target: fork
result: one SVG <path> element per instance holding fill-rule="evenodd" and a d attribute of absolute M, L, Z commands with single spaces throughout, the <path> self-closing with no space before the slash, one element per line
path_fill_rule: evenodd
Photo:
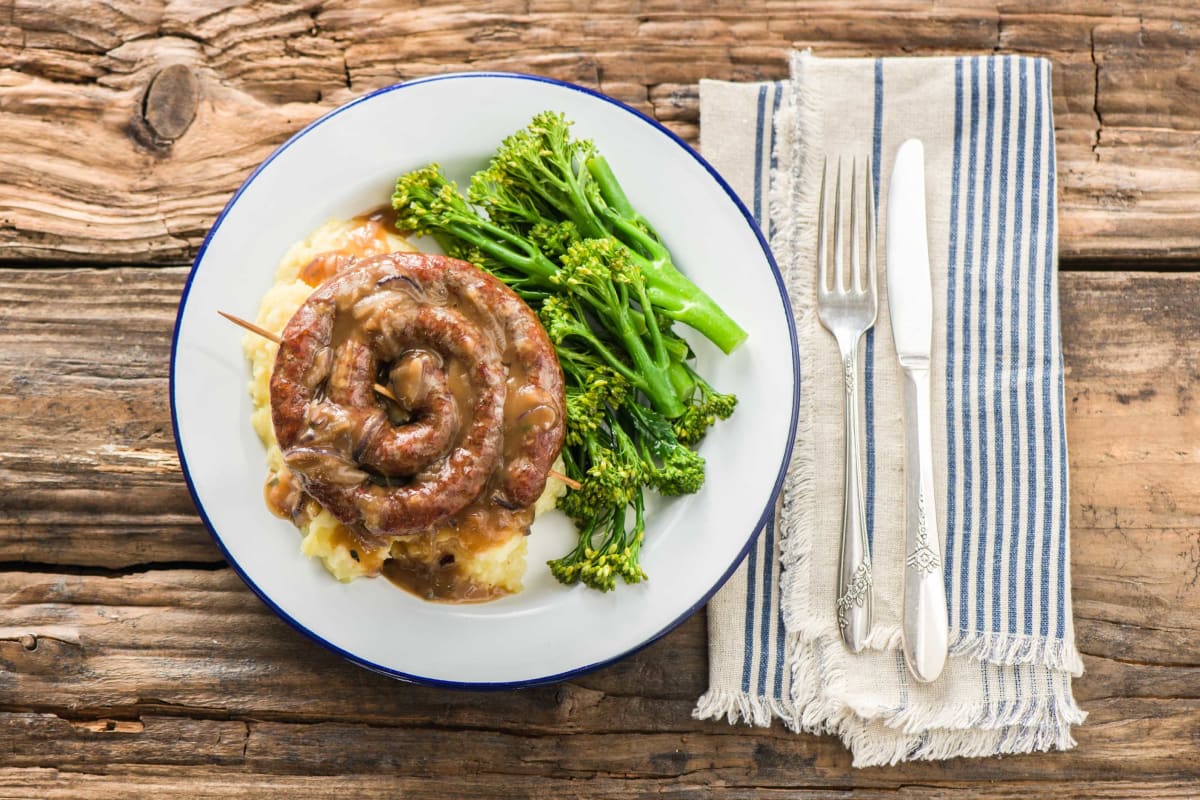
<path fill-rule="evenodd" d="M 822 173 L 817 240 L 818 275 L 817 288 L 817 312 L 822 325 L 835 337 L 840 351 L 844 384 L 845 481 L 836 612 L 841 636 L 849 651 L 857 653 L 863 649 L 872 624 L 872 571 L 867 536 L 860 449 L 858 371 L 858 352 L 860 339 L 875 323 L 877 312 L 876 229 L 873 205 L 874 191 L 870 161 L 866 167 L 864 212 L 859 214 L 857 160 L 852 161 L 849 206 L 849 284 L 846 279 L 846 260 L 844 256 L 845 222 L 842 210 L 842 165 L 839 157 L 833 191 L 833 281 L 830 277 L 826 212 L 829 165 L 827 159 Z M 866 270 L 864 274 L 860 239 L 864 238 L 859 221 L 863 215 L 865 219 Z"/>

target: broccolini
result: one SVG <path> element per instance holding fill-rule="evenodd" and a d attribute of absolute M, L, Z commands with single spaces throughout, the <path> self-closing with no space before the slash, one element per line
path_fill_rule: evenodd
<path fill-rule="evenodd" d="M 471 177 L 466 195 L 434 164 L 398 177 L 392 201 L 400 230 L 433 236 L 448 254 L 474 263 L 510 285 L 538 314 L 555 348 L 565 377 L 567 420 L 563 459 L 567 476 L 580 483 L 558 502 L 580 532 L 576 548 L 548 564 L 557 580 L 611 591 L 618 578 L 632 584 L 646 577 L 638 559 L 645 532 L 645 490 L 671 495 L 697 492 L 704 481 L 704 458 L 692 449 L 714 423 L 731 415 L 737 398 L 717 391 L 693 369 L 691 347 L 672 329 L 675 321 L 691 326 L 727 353 L 737 347 L 747 335 L 717 304 L 677 269 L 657 232 L 632 206 L 608 164 L 590 141 L 572 139 L 564 115 L 543 111 L 526 127 L 505 139 L 487 167 Z"/>

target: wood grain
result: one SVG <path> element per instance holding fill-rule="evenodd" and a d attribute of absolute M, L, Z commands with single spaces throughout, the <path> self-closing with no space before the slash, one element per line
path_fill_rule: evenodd
<path fill-rule="evenodd" d="M 195 516 L 181 480 L 170 427 L 167 379 L 172 323 L 186 271 L 128 268 L 104 270 L 0 270 L 0 388 L 0 475 L 12 491 L 0 495 L 0 561 L 120 568 L 162 561 L 218 561 L 218 556 Z M 1200 289 L 1192 275 L 1062 273 L 1061 280 L 1074 529 L 1105 535 L 1176 537 L 1170 547 L 1145 546 L 1147 552 L 1186 553 L 1200 519 L 1200 458 L 1186 443 L 1200 440 L 1200 411 L 1196 403 L 1199 364 L 1192 333 L 1200 323 Z M 1138 543 L 1132 539 L 1117 549 L 1106 544 L 1098 553 L 1126 552 Z M 1075 558 L 1088 557 L 1076 536 Z M 1200 570 L 1200 552 L 1186 563 Z M 1141 480 L 1127 481 L 1132 470 Z"/>
<path fill-rule="evenodd" d="M 171 776 L 219 797 L 249 786 L 319 794 L 333 789 L 332 775 L 351 774 L 364 797 L 401 789 L 418 795 L 462 774 L 490 796 L 525 796 L 551 786 L 566 796 L 638 796 L 659 791 L 690 798 L 718 785 L 738 796 L 825 797 L 855 785 L 902 797 L 912 783 L 1007 798 L 1024 791 L 996 781 L 1072 781 L 1074 796 L 1168 796 L 1200 778 L 1195 731 L 1200 730 L 1200 491 L 1200 424 L 1195 397 L 1200 366 L 1192 335 L 1200 324 L 1200 281 L 1193 275 L 1064 272 L 1060 280 L 1071 456 L 1074 590 L 1078 636 L 1088 671 L 1075 690 L 1090 718 L 1071 753 L 851 771 L 847 754 L 835 740 L 690 720 L 691 705 L 705 686 L 706 644 L 703 617 L 695 617 L 660 643 L 624 662 L 567 684 L 483 695 L 400 685 L 343 662 L 279 622 L 220 561 L 193 513 L 174 456 L 166 404 L 166 369 L 174 309 L 186 273 L 182 269 L 127 268 L 100 270 L 0 269 L 0 387 L 0 432 L 7 490 L 0 500 L 0 682 L 0 786 L 80 787 L 101 797 L 133 784 L 159 788 Z"/>
<path fill-rule="evenodd" d="M 1049 13 L 1040 3 L 948 2 L 933 7 L 907 0 L 866 8 L 814 1 L 711 3 L 699 12 L 676 2 L 442 2 L 423 4 L 316 2 L 214 6 L 196 1 L 27 4 L 9 0 L 0 33 L 0 219 L 0 262 L 179 264 L 191 260 L 204 234 L 233 190 L 270 151 L 307 123 L 354 96 L 400 81 L 453 70 L 493 69 L 529 72 L 593 86 L 658 118 L 694 144 L 698 136 L 698 79 L 752 80 L 785 78 L 787 52 L 801 46 L 827 56 L 1013 52 L 1046 56 L 1053 61 L 1061 195 L 1061 253 L 1067 259 L 1152 258 L 1165 263 L 1194 262 L 1200 251 L 1200 87 L 1191 77 L 1200 36 L 1200 9 L 1183 0 L 1128 7 L 1082 1 Z"/>
<path fill-rule="evenodd" d="M 215 561 L 220 557 L 200 523 L 181 479 L 171 426 L 167 383 L 173 322 L 185 275 L 184 270 L 114 270 L 98 271 L 0 270 L 0 433 L 0 482 L 9 489 L 0 493 L 0 560 L 116 567 L 160 561 Z"/>
<path fill-rule="evenodd" d="M 775 789 L 708 781 L 706 777 L 639 780 L 621 777 L 587 775 L 522 781 L 504 773 L 458 773 L 449 781 L 436 775 L 283 775 L 217 767 L 195 768 L 165 767 L 122 767 L 104 775 L 45 769 L 11 770 L 0 767 L 0 793 L 7 797 L 34 796 L 48 800 L 84 797 L 94 800 L 140 796 L 159 798 L 202 798 L 245 797 L 246 787 L 251 785 L 268 797 L 361 798 L 485 798 L 500 800 L 547 797 L 565 800 L 599 797 L 621 800 L 662 796 L 671 800 L 707 800 L 715 796 L 739 800 L 787 798 L 791 800 L 845 800 L 847 789 L 798 787 Z M 890 787 L 864 786 L 848 796 L 865 800 L 944 800 L 951 797 L 971 797 L 986 800 L 1028 800 L 1046 789 L 1046 784 L 1033 780 L 995 785 L 960 783 Z M 1162 799 L 1192 800 L 1195 790 L 1185 783 L 1165 781 L 1082 781 L 1055 787 L 1055 797 L 1065 800 Z"/>
<path fill-rule="evenodd" d="M 571 775 L 657 781 L 683 775 L 702 784 L 783 789 L 919 783 L 960 785 L 1029 779 L 1119 781 L 1133 776 L 1170 781 L 1200 780 L 1193 735 L 1200 722 L 1200 697 L 1194 696 L 1198 667 L 1160 666 L 1173 673 L 1164 696 L 1150 696 L 1135 687 L 1138 668 L 1090 657 L 1081 699 L 1092 718 L 1077 732 L 1080 748 L 1063 754 L 906 765 L 901 776 L 888 769 L 852 771 L 842 746 L 831 738 L 794 735 L 780 728 L 748 729 L 691 721 L 688 712 L 702 684 L 705 639 L 700 618 L 620 666 L 555 687 L 481 695 L 405 686 L 346 664 L 285 628 L 227 572 L 157 570 L 118 577 L 6 574 L 0 577 L 0 595 L 16 606 L 7 633 L 0 636 L 0 664 L 18 680 L 16 705 L 0 713 L 0 742 L 9 768 L 77 770 L 109 764 L 203 768 L 221 765 L 257 773 L 440 776 L 467 774 L 532 783 Z M 39 630 L 34 646 L 15 640 L 12 631 Z"/>
<path fill-rule="evenodd" d="M 985 0 L 851 4 L 827 0 L 595 0 L 202 2 L 153 0 L 0 0 L 0 563 L 0 798 L 234 797 L 741 798 L 1193 798 L 1200 783 L 1200 457 L 1200 272 L 1183 272 L 1200 262 L 1200 8 L 1188 0 L 1034 2 Z M 1062 256 L 1067 267 L 1124 271 L 1063 273 L 1060 280 L 1070 454 L 1073 587 L 1078 641 L 1087 670 L 1074 692 L 1089 715 L 1072 752 L 855 770 L 835 739 L 691 720 L 692 703 L 706 687 L 707 639 L 703 615 L 694 616 L 661 641 L 613 666 L 559 685 L 481 695 L 399 684 L 342 661 L 277 619 L 225 565 L 192 506 L 174 448 L 167 390 L 171 335 L 186 268 L 224 202 L 264 156 L 306 124 L 351 98 L 402 80 L 461 69 L 509 69 L 574 81 L 606 92 L 697 141 L 699 79 L 756 80 L 785 78 L 787 53 L 796 46 L 845 57 L 1007 52 L 1047 56 L 1053 63 Z M 1137 272 L 1144 264 L 1180 273 Z"/>
<path fill-rule="evenodd" d="M 706 655 L 703 617 L 696 616 L 662 642 L 622 663 L 567 684 L 510 692 L 480 694 L 404 686 L 349 665 L 294 633 L 250 595 L 231 572 L 179 569 L 106 577 L 13 572 L 1 576 L 0 594 L 11 608 L 0 631 L 0 665 L 17 676 L 22 702 L 8 707 L 11 711 L 48 710 L 69 719 L 132 720 L 149 713 L 392 726 L 431 724 L 457 729 L 486 729 L 529 735 L 647 731 L 684 734 L 697 728 L 688 715 L 695 698 L 703 691 Z M 1200 665 L 1149 654 L 1145 662 L 1133 663 L 1107 654 L 1087 656 L 1087 676 L 1076 686 L 1080 701 L 1095 714 L 1080 735 L 1093 726 L 1121 730 L 1122 714 L 1136 707 L 1143 716 L 1174 699 L 1200 703 Z M 714 726 L 711 731 L 789 738 L 790 734 Z M 1188 734 L 1185 725 L 1175 746 L 1186 754 Z M 1170 743 L 1159 735 L 1146 753 Z M 152 653 L 153 667 L 135 666 Z M 1094 751 L 1108 733 L 1083 750 Z M 320 692 L 308 691 L 318 675 Z M 1089 758 L 1089 753 L 1077 751 L 1071 758 Z"/>

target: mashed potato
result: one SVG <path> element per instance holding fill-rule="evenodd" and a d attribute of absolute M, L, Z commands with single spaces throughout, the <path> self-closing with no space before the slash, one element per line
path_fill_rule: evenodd
<path fill-rule="evenodd" d="M 302 512 L 293 518 L 302 534 L 301 551 L 307 556 L 320 559 L 328 571 L 340 581 L 402 570 L 410 579 L 414 573 L 431 574 L 441 565 L 454 564 L 453 580 L 459 584 L 456 600 L 484 600 L 521 590 L 526 558 L 526 542 L 524 525 L 471 525 L 471 521 L 423 535 L 401 537 L 382 545 L 367 544 L 313 500 L 306 498 Z M 273 285 L 264 296 L 255 321 L 267 331 L 280 333 L 311 291 L 343 263 L 338 256 L 367 257 L 391 252 L 416 250 L 387 224 L 384 216 L 329 221 L 287 251 L 278 268 Z M 269 385 L 278 345 L 260 336 L 248 333 L 243 344 L 251 369 L 250 393 L 254 409 L 251 419 L 254 429 L 266 447 L 267 475 L 266 495 L 289 482 L 280 480 L 287 473 L 272 425 Z M 567 487 L 552 478 L 535 508 L 535 515 L 552 508 Z M 396 581 L 411 588 L 412 580 Z M 427 595 L 433 600 L 436 593 L 432 587 Z"/>

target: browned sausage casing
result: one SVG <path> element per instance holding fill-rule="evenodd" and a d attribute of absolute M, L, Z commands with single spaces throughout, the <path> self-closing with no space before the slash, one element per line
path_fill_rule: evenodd
<path fill-rule="evenodd" d="M 546 474 L 562 446 L 565 416 L 562 372 L 552 346 L 532 310 L 504 284 L 468 263 L 437 255 L 397 253 L 365 259 L 321 285 L 299 309 L 283 331 L 270 386 L 274 430 L 288 467 L 298 476 L 305 491 L 343 522 L 385 537 L 413 533 L 439 524 L 477 500 L 514 508 L 531 506 L 544 490 Z M 373 389 L 375 383 L 385 383 L 399 402 L 384 401 Z"/>

